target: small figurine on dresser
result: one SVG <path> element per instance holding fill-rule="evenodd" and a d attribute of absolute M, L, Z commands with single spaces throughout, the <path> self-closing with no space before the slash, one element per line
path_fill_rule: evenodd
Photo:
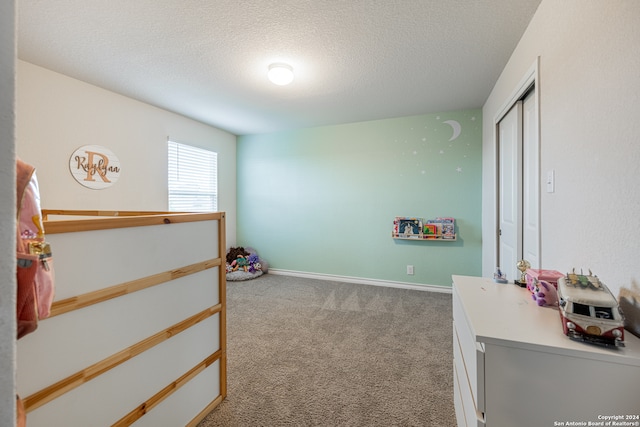
<path fill-rule="evenodd" d="M 526 260 L 522 260 L 518 261 L 516 265 L 517 269 L 521 272 L 520 277 L 514 280 L 514 283 L 520 286 L 521 287 L 526 287 L 526 270 L 530 268 L 531 267 L 530 263 Z"/>
<path fill-rule="evenodd" d="M 563 274 L 555 270 L 534 269 L 530 268 L 526 270 L 526 287 L 531 293 L 534 300 L 540 306 L 557 306 L 558 301 L 557 294 L 557 282 L 560 277 L 563 277 Z"/>
<path fill-rule="evenodd" d="M 501 271 L 500 267 L 498 267 L 497 266 L 496 271 L 494 274 L 494 280 L 496 283 L 500 283 L 504 284 L 508 283 L 508 281 L 506 275 L 506 274 Z"/>
<path fill-rule="evenodd" d="M 544 281 L 552 285 L 557 289 L 557 285 L 558 279 L 564 276 L 564 274 L 556 270 L 534 269 L 530 268 L 526 270 L 526 274 L 527 290 L 533 291 L 535 281 Z"/>
<path fill-rule="evenodd" d="M 527 286 L 532 293 L 532 297 L 538 306 L 557 306 L 558 301 L 557 292 L 555 286 L 548 282 L 543 280 L 534 279 L 530 289 L 528 284 Z"/>

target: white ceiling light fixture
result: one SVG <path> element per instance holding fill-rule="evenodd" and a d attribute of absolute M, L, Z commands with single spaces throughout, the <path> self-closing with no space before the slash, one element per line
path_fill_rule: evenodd
<path fill-rule="evenodd" d="M 271 82 L 277 85 L 283 86 L 291 83 L 294 78 L 293 69 L 290 65 L 282 63 L 274 63 L 269 66 L 268 77 Z"/>

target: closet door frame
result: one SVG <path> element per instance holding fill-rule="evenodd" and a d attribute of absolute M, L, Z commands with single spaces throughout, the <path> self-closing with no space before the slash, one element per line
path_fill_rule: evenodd
<path fill-rule="evenodd" d="M 494 156 L 495 161 L 494 176 L 494 192 L 495 196 L 494 217 L 494 250 L 493 257 L 495 266 L 499 266 L 507 271 L 509 281 L 514 279 L 515 266 L 500 266 L 500 251 L 500 180 L 499 123 L 518 102 L 526 98 L 533 89 L 535 116 L 535 137 L 529 143 L 534 145 L 527 148 L 528 155 L 527 174 L 524 180 L 530 188 L 522 190 L 522 196 L 527 196 L 528 200 L 523 201 L 533 208 L 521 207 L 522 211 L 520 217 L 527 210 L 527 226 L 536 225 L 538 230 L 529 230 L 528 236 L 527 249 L 529 253 L 537 252 L 537 259 L 531 259 L 533 268 L 541 268 L 542 262 L 541 246 L 540 197 L 540 94 L 539 71 L 539 56 L 518 84 L 512 93 L 494 118 Z M 519 236 L 518 245 L 522 246 L 523 234 Z"/>

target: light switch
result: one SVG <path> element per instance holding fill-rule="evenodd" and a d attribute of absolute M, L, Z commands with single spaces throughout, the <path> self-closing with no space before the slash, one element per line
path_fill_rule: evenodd
<path fill-rule="evenodd" d="M 555 171 L 553 170 L 549 170 L 547 174 L 547 182 L 546 180 L 547 188 L 547 193 L 553 193 L 555 190 Z"/>

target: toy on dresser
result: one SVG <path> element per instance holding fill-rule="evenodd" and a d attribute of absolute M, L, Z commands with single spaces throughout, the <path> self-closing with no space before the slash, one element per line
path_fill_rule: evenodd
<path fill-rule="evenodd" d="M 558 279 L 559 310 L 564 333 L 573 340 L 591 343 L 609 347 L 624 347 L 624 318 L 617 300 L 604 283 L 590 271 L 588 275 L 582 273 L 578 274 L 574 271 Z"/>
<path fill-rule="evenodd" d="M 548 282 L 541 280 L 534 279 L 533 285 L 531 289 L 532 297 L 538 306 L 557 306 L 558 302 L 558 297 L 556 288 Z"/>
<path fill-rule="evenodd" d="M 550 270 L 532 269 L 530 268 L 526 270 L 526 288 L 532 293 L 532 297 L 539 306 L 556 306 L 558 303 L 557 288 L 557 280 L 564 275 L 556 270 Z"/>
<path fill-rule="evenodd" d="M 500 283 L 504 284 L 508 283 L 508 278 L 507 280 L 506 274 L 501 271 L 500 267 L 498 267 L 497 266 L 496 271 L 494 274 L 494 280 L 496 283 Z"/>

